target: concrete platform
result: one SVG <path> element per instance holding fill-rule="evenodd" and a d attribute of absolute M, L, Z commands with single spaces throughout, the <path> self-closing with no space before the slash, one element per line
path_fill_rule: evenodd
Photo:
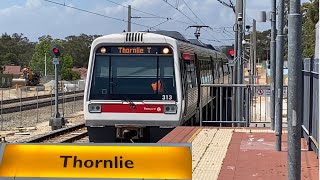
<path fill-rule="evenodd" d="M 192 143 L 193 177 L 192 179 L 211 180 L 217 179 L 226 180 L 259 179 L 264 179 L 268 180 L 272 179 L 283 180 L 287 179 L 287 134 L 286 130 L 283 131 L 282 152 L 275 151 L 275 133 L 267 128 L 234 128 L 198 127 L 184 127 L 182 126 L 175 129 L 158 142 L 161 143 L 178 143 L 187 142 Z M 306 140 L 302 139 L 301 157 L 302 163 L 301 179 L 315 180 L 319 180 L 319 168 L 318 160 L 315 153 L 307 150 Z"/>

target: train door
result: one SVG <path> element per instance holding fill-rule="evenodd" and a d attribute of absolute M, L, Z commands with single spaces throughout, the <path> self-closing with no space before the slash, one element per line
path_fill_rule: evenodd
<path fill-rule="evenodd" d="M 194 114 L 196 109 L 197 95 L 197 88 L 198 80 L 197 80 L 196 63 L 195 58 L 191 53 L 187 52 L 183 52 L 185 53 L 182 53 L 182 58 L 181 62 L 184 69 L 183 70 L 184 76 L 183 74 L 184 80 L 184 89 L 183 91 L 185 99 L 185 110 L 184 115 L 187 121 L 191 116 L 195 115 Z"/>

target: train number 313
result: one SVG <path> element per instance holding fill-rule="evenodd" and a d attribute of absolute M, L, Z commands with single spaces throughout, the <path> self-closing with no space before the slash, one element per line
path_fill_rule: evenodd
<path fill-rule="evenodd" d="M 172 95 L 162 95 L 162 100 L 172 100 Z"/>

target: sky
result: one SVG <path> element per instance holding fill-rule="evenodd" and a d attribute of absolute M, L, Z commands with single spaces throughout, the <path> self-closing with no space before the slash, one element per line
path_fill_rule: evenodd
<path fill-rule="evenodd" d="M 233 26 L 235 22 L 235 16 L 231 8 L 224 6 L 217 0 L 167 0 L 167 3 L 163 0 L 48 0 L 21 0 L 1 0 L 0 7 L 0 33 L 22 33 L 32 41 L 38 41 L 38 37 L 45 35 L 50 35 L 54 38 L 64 39 L 66 37 L 72 35 L 78 35 L 82 33 L 90 35 L 98 34 L 103 35 L 122 32 L 127 29 L 128 4 L 132 6 L 132 17 L 142 17 L 132 19 L 131 31 L 160 30 L 167 30 L 178 31 L 188 39 L 194 39 L 195 28 L 187 28 L 191 25 L 206 25 L 212 28 L 202 28 L 200 38 L 203 42 L 215 45 L 231 45 L 234 41 L 234 37 Z M 271 0 L 246 0 L 246 25 L 252 25 L 253 18 L 257 18 L 260 11 L 267 11 L 267 16 L 271 9 Z M 271 22 L 257 22 L 257 30 L 262 31 L 270 29 Z M 90 13 L 82 11 L 82 10 L 89 11 Z M 230 0 L 221 0 L 227 2 Z M 303 3 L 308 0 L 302 0 Z M 235 3 L 236 0 L 231 0 Z"/>

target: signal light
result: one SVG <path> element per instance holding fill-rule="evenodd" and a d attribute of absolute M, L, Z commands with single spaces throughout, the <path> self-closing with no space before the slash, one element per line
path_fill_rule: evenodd
<path fill-rule="evenodd" d="M 233 58 L 234 54 L 234 50 L 232 49 L 230 50 L 228 51 L 230 52 L 228 52 L 230 56 L 232 56 Z"/>
<path fill-rule="evenodd" d="M 53 51 L 55 54 L 59 53 L 59 50 L 56 48 L 54 48 Z"/>
<path fill-rule="evenodd" d="M 50 54 L 55 58 L 61 57 L 60 56 L 62 52 L 62 47 L 58 46 L 59 45 L 56 45 L 52 46 L 50 50 Z"/>

